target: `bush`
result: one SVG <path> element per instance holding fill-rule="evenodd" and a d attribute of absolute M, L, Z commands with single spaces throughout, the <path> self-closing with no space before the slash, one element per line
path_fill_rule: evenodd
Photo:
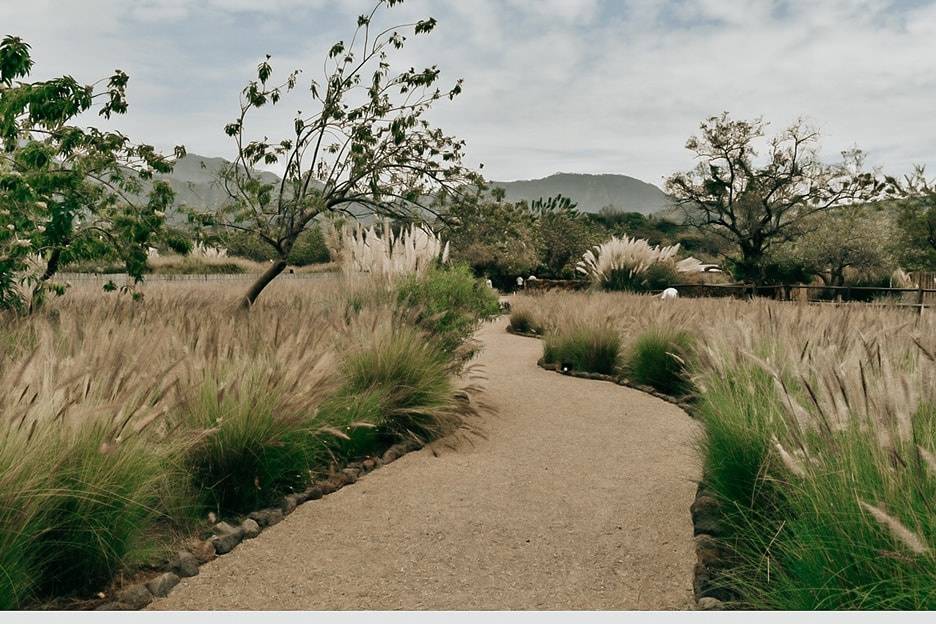
<path fill-rule="evenodd" d="M 298 266 L 326 263 L 330 261 L 330 254 L 320 227 L 316 225 L 311 228 L 304 231 L 298 236 L 286 261 L 291 265 Z"/>
<path fill-rule="evenodd" d="M 513 309 L 510 315 L 510 327 L 515 331 L 520 333 L 535 334 L 542 334 L 542 326 L 536 321 L 536 317 L 530 310 L 524 309 Z"/>
<path fill-rule="evenodd" d="M 551 364 L 556 364 L 571 370 L 612 375 L 617 373 L 621 354 L 621 338 L 615 329 L 607 325 L 597 326 L 576 324 L 555 334 L 546 335 L 544 341 L 544 362 Z"/>
<path fill-rule="evenodd" d="M 640 335 L 635 342 L 628 356 L 626 367 L 628 376 L 635 382 L 652 387 L 659 391 L 672 396 L 681 396 L 687 393 L 691 388 L 685 363 L 685 359 L 692 344 L 692 336 L 684 331 L 668 329 L 651 329 Z"/>
<path fill-rule="evenodd" d="M 422 274 L 409 275 L 398 287 L 398 302 L 417 310 L 417 323 L 436 337 L 444 351 L 453 352 L 470 338 L 480 320 L 499 314 L 499 305 L 496 293 L 472 275 L 471 271 L 465 264 L 447 268 L 433 268 Z"/>

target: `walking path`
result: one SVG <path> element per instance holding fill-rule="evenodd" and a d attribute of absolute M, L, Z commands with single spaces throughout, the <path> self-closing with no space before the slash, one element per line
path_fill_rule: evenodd
<path fill-rule="evenodd" d="M 284 521 L 202 568 L 198 576 L 184 580 L 168 597 L 153 604 L 155 609 L 327 609 L 683 609 L 692 607 L 693 540 L 689 510 L 700 468 L 691 447 L 697 425 L 677 407 L 635 390 L 605 382 L 566 377 L 537 368 L 541 341 L 506 334 L 503 318 L 480 329 L 487 400 L 499 410 L 484 423 L 487 437 L 435 455 L 427 449 L 412 453 L 325 498 L 302 505 Z"/>

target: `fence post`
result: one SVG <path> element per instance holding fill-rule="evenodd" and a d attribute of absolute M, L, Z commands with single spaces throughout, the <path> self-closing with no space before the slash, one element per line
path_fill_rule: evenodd
<path fill-rule="evenodd" d="M 918 288 L 918 301 L 920 315 L 922 316 L 925 305 L 924 302 L 925 293 L 924 292 L 923 281 L 922 276 L 920 276 Z"/>

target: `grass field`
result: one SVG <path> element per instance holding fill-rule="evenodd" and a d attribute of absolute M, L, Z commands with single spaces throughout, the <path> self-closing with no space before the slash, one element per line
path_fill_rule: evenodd
<path fill-rule="evenodd" d="M 706 432 L 699 442 L 707 486 L 717 495 L 724 511 L 733 566 L 725 578 L 745 607 L 776 609 L 936 609 L 936 316 L 861 304 L 833 308 L 764 301 L 684 300 L 666 301 L 630 295 L 568 293 L 515 298 L 513 312 L 524 327 L 539 326 L 545 334 L 544 353 L 548 361 L 557 344 L 576 354 L 579 367 L 606 373 L 608 343 L 617 344 L 616 373 L 672 394 L 691 393 Z"/>
<path fill-rule="evenodd" d="M 344 462 L 376 454 L 400 439 L 430 440 L 454 431 L 476 414 L 460 376 L 471 348 L 467 341 L 477 320 L 497 310 L 496 296 L 463 269 L 437 269 L 396 286 L 384 281 L 335 276 L 275 282 L 248 313 L 236 309 L 247 282 L 162 282 L 142 286 L 143 300 L 102 292 L 97 282 L 78 283 L 31 317 L 3 317 L 0 332 L 0 608 L 24 607 L 54 597 L 89 595 L 139 564 L 158 559 L 169 547 L 205 525 L 209 511 L 222 518 L 236 518 L 307 484 L 312 477 Z M 435 313 L 442 301 L 446 310 L 444 318 Z"/>

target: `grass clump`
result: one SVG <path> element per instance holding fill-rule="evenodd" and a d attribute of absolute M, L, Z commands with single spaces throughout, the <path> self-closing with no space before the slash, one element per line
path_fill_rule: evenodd
<path fill-rule="evenodd" d="M 519 333 L 536 334 L 543 334 L 543 327 L 537 322 L 536 317 L 531 310 L 521 308 L 512 310 L 509 319 L 510 326 L 512 330 Z"/>
<path fill-rule="evenodd" d="M 212 376 L 205 379 L 195 398 L 187 403 L 181 413 L 182 424 L 196 438 L 184 457 L 195 488 L 206 508 L 220 512 L 246 512 L 268 505 L 282 495 L 305 487 L 311 478 L 310 470 L 329 463 L 325 437 L 315 416 L 315 403 L 294 404 L 289 394 L 290 385 L 280 376 L 284 374 L 273 365 L 272 370 L 256 368 L 222 383 Z"/>
<path fill-rule="evenodd" d="M 415 439 L 425 442 L 449 433 L 462 424 L 471 410 L 453 386 L 451 375 L 454 366 L 452 357 L 432 339 L 413 327 L 401 324 L 377 328 L 372 338 L 362 342 L 348 354 L 342 367 L 342 387 L 323 409 L 323 420 L 343 428 L 349 439 L 344 447 L 355 452 L 371 451 L 379 440 Z"/>
<path fill-rule="evenodd" d="M 101 424 L 87 423 L 81 427 L 66 427 L 66 431 L 39 426 L 26 437 L 15 431 L 5 431 L 0 454 L 0 609 L 21 608 L 30 601 L 52 596 L 66 596 L 99 588 L 130 562 L 153 550 L 153 531 L 157 524 L 169 521 L 169 495 L 187 491 L 185 481 L 178 469 L 173 445 L 153 445 L 138 435 L 117 441 Z"/>
<path fill-rule="evenodd" d="M 547 334 L 544 338 L 544 363 L 555 364 L 569 370 L 614 375 L 618 370 L 621 357 L 621 339 L 618 333 L 613 327 L 606 325 L 595 325 L 580 323 L 573 323 L 552 334 Z"/>
<path fill-rule="evenodd" d="M 671 396 L 682 396 L 690 391 L 691 386 L 686 365 L 686 359 L 693 343 L 692 335 L 685 331 L 663 328 L 654 328 L 641 333 L 631 348 L 626 360 L 626 370 L 629 377 L 635 382 L 646 385 Z"/>

